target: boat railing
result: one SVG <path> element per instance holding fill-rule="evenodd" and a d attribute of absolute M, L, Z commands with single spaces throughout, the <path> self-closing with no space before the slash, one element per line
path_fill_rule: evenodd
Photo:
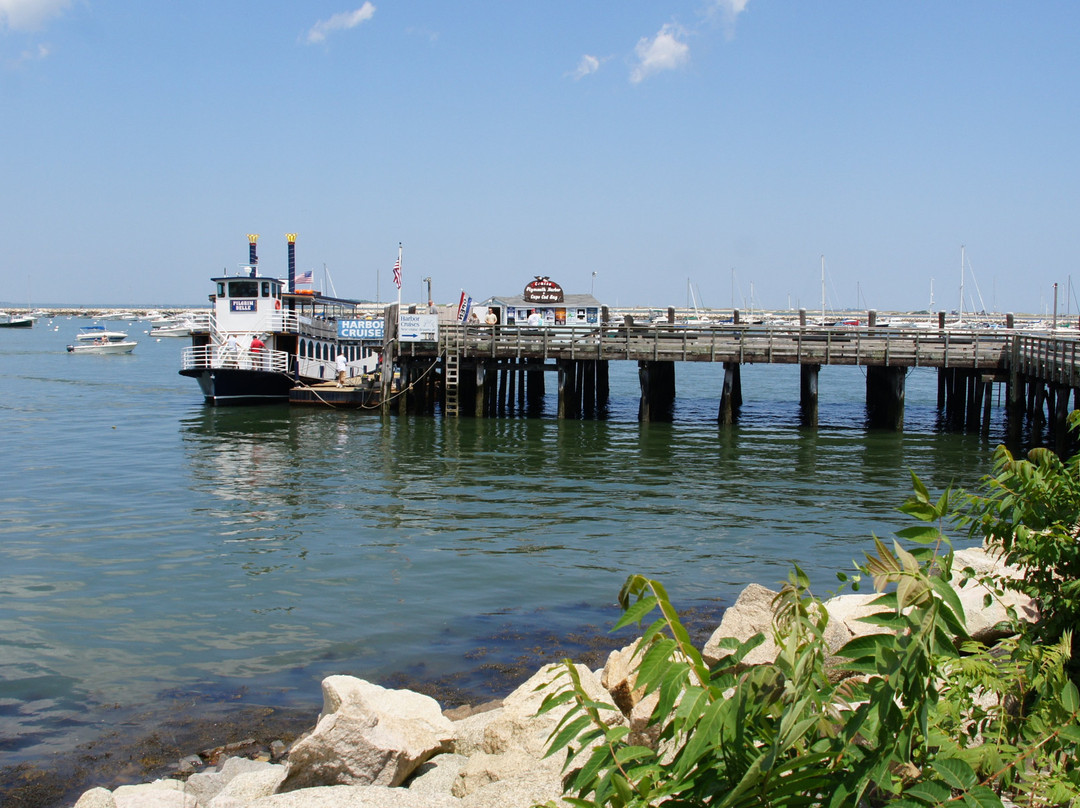
<path fill-rule="evenodd" d="M 290 354 L 284 351 L 268 350 L 253 352 L 247 349 L 234 349 L 221 345 L 186 346 L 181 352 L 181 369 L 187 370 L 229 368 L 286 373 L 290 370 Z"/>

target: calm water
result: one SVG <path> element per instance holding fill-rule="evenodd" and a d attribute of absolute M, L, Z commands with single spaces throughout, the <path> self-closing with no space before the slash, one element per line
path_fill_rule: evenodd
<path fill-rule="evenodd" d="M 64 350 L 84 321 L 60 319 L 27 332 L 0 332 L 3 481 L 0 514 L 0 750 L 6 763 L 32 760 L 92 739 L 125 713 L 176 690 L 250 689 L 266 700 L 320 707 L 320 677 L 341 671 L 380 681 L 403 671 L 434 676 L 479 665 L 467 652 L 483 637 L 509 624 L 519 638 L 500 651 L 513 656 L 535 631 L 609 624 L 618 588 L 630 571 L 659 577 L 680 607 L 707 601 L 730 602 L 747 582 L 778 583 L 796 560 L 825 593 L 868 545 L 870 534 L 886 535 L 904 522 L 894 511 L 909 490 L 909 467 L 933 488 L 976 483 L 996 439 L 937 434 L 932 370 L 909 375 L 905 434 L 868 433 L 862 426 L 864 379 L 861 369 L 822 369 L 820 428 L 815 432 L 797 427 L 798 369 L 752 365 L 743 369 L 744 409 L 740 426 L 720 429 L 715 422 L 722 367 L 679 364 L 675 424 L 637 424 L 636 365 L 612 362 L 613 408 L 607 422 L 401 418 L 283 407 L 208 409 L 194 382 L 176 374 L 183 340 L 150 340 L 145 323 L 118 324 L 140 342 L 132 356 L 73 356 Z"/>

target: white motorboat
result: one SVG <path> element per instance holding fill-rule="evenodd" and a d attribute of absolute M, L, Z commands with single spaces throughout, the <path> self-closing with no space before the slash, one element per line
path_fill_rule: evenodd
<path fill-rule="evenodd" d="M 67 351 L 74 353 L 99 354 L 119 354 L 132 352 L 138 342 L 125 340 L 119 341 L 111 341 L 104 338 L 102 341 L 92 342 L 84 342 L 67 346 Z"/>
<path fill-rule="evenodd" d="M 126 340 L 128 336 L 126 332 L 107 330 L 103 325 L 91 325 L 84 326 L 76 336 L 76 340 L 80 342 L 91 343 L 97 343 L 101 341 L 112 342 L 122 342 Z"/>
<path fill-rule="evenodd" d="M 171 321 L 152 326 L 148 334 L 153 337 L 191 337 L 193 325 L 189 320 L 183 320 L 181 321 Z"/>

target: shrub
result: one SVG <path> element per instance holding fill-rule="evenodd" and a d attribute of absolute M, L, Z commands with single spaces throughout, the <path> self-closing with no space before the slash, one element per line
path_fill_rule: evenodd
<path fill-rule="evenodd" d="M 841 665 L 850 675 L 835 682 L 824 634 L 829 612 L 811 593 L 808 579 L 797 566 L 775 601 L 774 634 L 779 650 L 774 663 L 746 667 L 741 661 L 764 637 L 723 643 L 733 652 L 709 670 L 692 644 L 660 582 L 631 575 L 619 595 L 624 613 L 616 629 L 658 614 L 644 630 L 637 652 L 637 685 L 657 698 L 650 720 L 659 740 L 654 744 L 639 742 L 626 726 L 607 726 L 600 712 L 611 707 L 588 699 L 569 661 L 561 675 L 570 678 L 571 689 L 545 697 L 541 712 L 566 703 L 570 708 L 549 740 L 549 754 L 565 753 L 567 801 L 574 806 L 711 806 L 724 808 L 830 806 L 1002 806 L 1002 794 L 1025 795 L 1026 805 L 1066 805 L 1080 794 L 1078 763 L 1080 693 L 1063 672 L 1068 640 L 1048 647 L 1021 638 L 994 650 L 968 640 L 963 609 L 949 581 L 953 550 L 939 527 L 950 517 L 951 493 L 933 501 L 916 477 L 914 494 L 901 509 L 921 522 L 897 534 L 917 544 L 912 550 L 876 539 L 853 584 L 864 576 L 872 580 L 882 612 L 870 619 L 891 631 L 855 639 L 840 650 Z"/>

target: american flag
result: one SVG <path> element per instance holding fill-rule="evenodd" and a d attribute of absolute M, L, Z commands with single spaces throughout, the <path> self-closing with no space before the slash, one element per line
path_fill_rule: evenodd
<path fill-rule="evenodd" d="M 393 272 L 394 282 L 397 288 L 400 290 L 402 286 L 401 269 L 401 259 L 400 254 L 394 266 Z"/>
<path fill-rule="evenodd" d="M 313 283 L 313 271 L 309 270 L 295 276 L 295 282 L 298 284 L 309 284 Z"/>

